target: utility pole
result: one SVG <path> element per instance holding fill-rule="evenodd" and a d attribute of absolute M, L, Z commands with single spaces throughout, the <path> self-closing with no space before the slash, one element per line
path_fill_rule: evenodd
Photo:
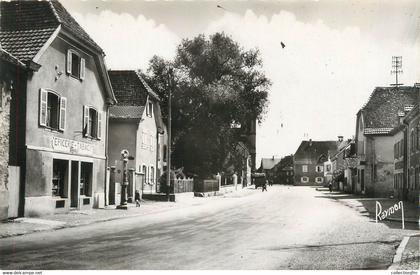
<path fill-rule="evenodd" d="M 168 132 L 168 136 L 167 155 L 167 187 L 166 191 L 167 201 L 170 201 L 170 190 L 171 184 L 170 186 L 171 180 L 171 99 L 173 87 L 174 83 L 173 68 L 170 68 L 169 71 L 168 100 L 168 124 L 167 128 Z"/>
<path fill-rule="evenodd" d="M 392 67 L 391 74 L 395 74 L 396 78 L 396 80 L 395 84 L 391 84 L 391 86 L 399 87 L 399 86 L 403 85 L 402 83 L 398 83 L 398 74 L 403 73 L 402 66 L 402 56 L 393 56 L 392 59 Z"/>

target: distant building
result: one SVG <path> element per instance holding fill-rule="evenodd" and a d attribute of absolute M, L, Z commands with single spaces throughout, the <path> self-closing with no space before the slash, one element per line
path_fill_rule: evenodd
<path fill-rule="evenodd" d="M 356 133 L 357 169 L 357 181 L 356 192 L 366 194 L 373 197 L 388 197 L 394 194 L 393 179 L 395 167 L 394 150 L 395 138 L 393 137 L 401 123 L 398 114 L 408 112 L 418 101 L 419 88 L 406 86 L 399 87 L 379 87 L 375 88 L 366 104 L 357 114 Z"/>
<path fill-rule="evenodd" d="M 273 169 L 275 165 L 279 163 L 282 160 L 279 158 L 275 158 L 274 156 L 270 158 L 262 158 L 261 161 L 260 168 L 259 166 L 258 172 L 265 173 L 267 178 L 269 181 L 273 181 L 274 180 L 275 172 Z"/>
<path fill-rule="evenodd" d="M 286 184 L 286 185 L 290 184 L 294 184 L 293 159 L 293 155 L 289 155 L 282 158 L 278 164 L 277 164 L 273 167 L 274 173 L 274 179 L 273 183 L 276 184 Z"/>
<path fill-rule="evenodd" d="M 307 141 L 302 141 L 294 156 L 293 165 L 294 163 L 294 185 L 325 185 L 324 170 L 324 162 L 328 160 L 328 150 L 336 150 L 337 146 L 336 141 L 312 141 L 311 139 Z"/>
<path fill-rule="evenodd" d="M 342 136 L 339 136 L 337 143 L 337 151 L 330 158 L 332 165 L 332 170 L 331 168 L 333 186 L 339 190 L 351 193 L 356 191 L 356 183 L 357 181 L 355 177 L 357 176 L 357 164 L 355 156 L 355 145 L 353 139 L 344 140 Z"/>

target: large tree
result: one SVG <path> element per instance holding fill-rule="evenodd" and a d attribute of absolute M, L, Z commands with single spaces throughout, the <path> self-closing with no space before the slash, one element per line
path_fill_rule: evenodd
<path fill-rule="evenodd" d="M 233 122 L 243 125 L 252 120 L 262 121 L 268 103 L 267 94 L 271 84 L 269 80 L 262 71 L 262 63 L 258 49 L 246 50 L 224 33 L 217 33 L 207 38 L 202 34 L 192 39 L 184 39 L 178 47 L 175 59 L 170 61 L 156 56 L 151 59 L 149 67 L 145 76 L 154 90 L 163 98 L 162 102 L 164 117 L 167 118 L 167 106 L 168 90 L 172 89 L 172 142 L 173 152 L 172 156 L 173 164 L 178 167 L 183 166 L 187 172 L 205 176 L 222 171 L 226 159 L 236 147 L 239 140 L 238 131 L 232 131 L 231 126 Z"/>

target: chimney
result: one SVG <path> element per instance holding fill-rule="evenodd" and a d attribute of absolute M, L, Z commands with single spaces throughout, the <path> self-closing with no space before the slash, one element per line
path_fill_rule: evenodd
<path fill-rule="evenodd" d="M 309 146 L 312 146 L 312 139 L 309 139 Z"/>
<path fill-rule="evenodd" d="M 272 157 L 272 160 L 274 160 L 274 154 Z"/>
<path fill-rule="evenodd" d="M 343 140 L 343 136 L 338 136 L 338 142 L 342 142 Z"/>

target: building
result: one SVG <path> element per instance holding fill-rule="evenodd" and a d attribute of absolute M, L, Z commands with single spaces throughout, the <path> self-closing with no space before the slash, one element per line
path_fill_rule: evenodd
<path fill-rule="evenodd" d="M 265 173 L 266 176 L 268 181 L 272 182 L 274 181 L 275 173 L 274 169 L 273 169 L 281 160 L 280 158 L 276 158 L 273 156 L 270 158 L 262 158 L 261 161 L 260 168 L 259 166 L 258 172 Z"/>
<path fill-rule="evenodd" d="M 294 155 L 293 163 L 294 165 L 294 185 L 319 185 L 321 186 L 326 184 L 324 176 L 324 163 L 328 158 L 328 150 L 336 150 L 337 146 L 336 141 L 312 141 L 311 139 L 307 141 L 302 141 L 295 154 Z"/>
<path fill-rule="evenodd" d="M 138 173 L 143 174 L 143 183 L 135 188 L 147 193 L 153 193 L 160 192 L 158 180 L 166 169 L 167 155 L 167 137 L 166 128 L 163 122 L 160 107 L 160 97 L 151 89 L 138 72 L 131 70 L 122 70 L 116 71 L 110 70 L 109 74 L 118 104 L 110 108 L 109 125 L 109 166 L 115 166 L 117 172 L 116 179 L 117 183 L 122 181 L 122 170 L 121 151 L 126 148 L 134 159 L 129 161 L 128 168 L 134 169 Z"/>
<path fill-rule="evenodd" d="M 337 143 L 337 151 L 330 157 L 331 163 L 331 170 L 333 187 L 341 191 L 344 191 L 350 193 L 356 193 L 356 178 L 357 174 L 355 154 L 355 145 L 354 140 L 350 139 L 346 140 L 343 139 L 343 136 L 339 136 Z"/>
<path fill-rule="evenodd" d="M 24 107 L 20 100 L 24 87 L 22 82 L 17 80 L 21 78 L 25 79 L 29 70 L 25 64 L 9 53 L 0 47 L 0 128 L 1 126 L 0 136 L 0 221 L 12 217 L 17 217 L 19 212 L 20 190 L 20 173 L 19 162 L 21 162 L 19 152 L 24 144 L 23 135 L 20 134 L 24 121 L 19 115 L 20 108 Z"/>
<path fill-rule="evenodd" d="M 405 200 L 408 192 L 407 183 L 407 150 L 406 143 L 407 145 L 406 134 L 406 128 L 402 122 L 400 125 L 396 127 L 395 132 L 393 136 L 394 146 L 394 170 L 393 177 L 394 175 L 393 184 L 393 196 L 401 200 Z M 404 118 L 405 114 L 406 113 L 402 112 L 399 115 L 401 122 Z"/>
<path fill-rule="evenodd" d="M 281 158 L 280 162 L 273 167 L 274 173 L 274 178 L 273 183 L 276 184 L 284 184 L 288 185 L 290 184 L 294 184 L 293 162 L 293 155 L 289 155 L 282 158 Z"/>
<path fill-rule="evenodd" d="M 356 192 L 365 194 L 372 197 L 388 197 L 393 195 L 394 191 L 394 180 L 393 178 L 395 165 L 394 154 L 394 139 L 395 129 L 400 125 L 399 112 L 405 112 L 411 109 L 418 100 L 419 89 L 415 87 L 402 86 L 400 87 L 379 87 L 375 88 L 365 106 L 357 112 L 356 133 L 357 168 L 357 183 Z"/>
<path fill-rule="evenodd" d="M 1 23 L 0 40 L 2 48 L 26 66 L 28 73 L 16 81 L 22 86 L 18 99 L 20 108 L 17 112 L 19 124 L 12 127 L 18 143 L 13 145 L 17 159 L 12 160 L 19 171 L 19 215 L 32 216 L 68 211 L 70 209 L 83 209 L 104 206 L 106 158 L 107 109 L 115 100 L 104 63 L 104 52 L 88 35 L 58 1 L 21 1 L 1 2 Z"/>

